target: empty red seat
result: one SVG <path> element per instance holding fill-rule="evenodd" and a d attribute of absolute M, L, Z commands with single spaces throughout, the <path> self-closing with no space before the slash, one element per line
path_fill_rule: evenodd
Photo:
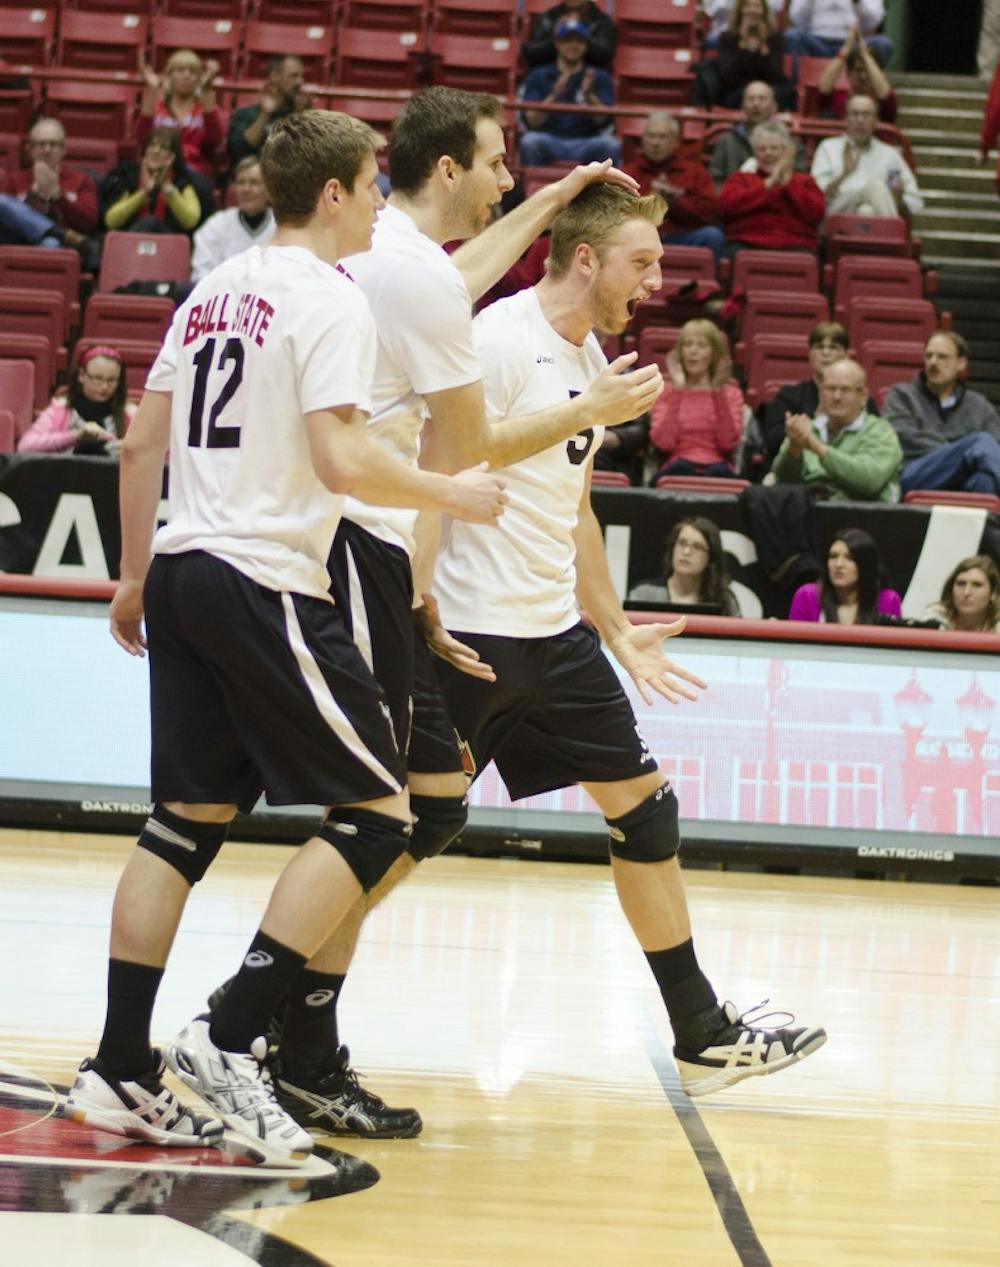
<path fill-rule="evenodd" d="M 238 74 L 241 22 L 228 18 L 192 18 L 161 14 L 154 18 L 152 23 L 153 65 L 158 71 L 162 71 L 171 54 L 181 48 L 191 48 L 204 59 L 212 58 L 219 62 L 221 75 L 225 78 L 233 78 Z"/>
<path fill-rule="evenodd" d="M 37 405 L 34 381 L 34 365 L 31 360 L 7 359 L 0 347 L 0 406 L 9 414 L 10 424 L 9 443 L 0 445 L 0 452 L 11 452 L 16 446 L 16 441 L 31 425 L 35 416 L 49 399 L 46 392 L 42 405 Z"/>
<path fill-rule="evenodd" d="M 166 297 L 96 293 L 89 299 L 84 312 L 83 336 L 112 344 L 121 339 L 161 342 L 171 322 L 175 308 L 174 302 Z"/>
<path fill-rule="evenodd" d="M 655 487 L 660 490 L 703 493 L 725 493 L 737 495 L 750 486 L 750 481 L 738 478 L 687 476 L 676 476 L 664 475 L 656 481 Z"/>
<path fill-rule="evenodd" d="M 16 134 L 0 133 L 0 167 L 9 171 L 20 167 L 23 144 L 23 134 Z"/>
<path fill-rule="evenodd" d="M 867 372 L 870 393 L 875 399 L 880 409 L 889 390 L 898 383 L 910 381 L 917 372 L 923 368 L 923 343 L 918 341 L 910 342 L 891 340 L 871 339 L 862 344 L 859 353 L 859 358 Z"/>
<path fill-rule="evenodd" d="M 48 65 L 52 57 L 56 15 L 54 9 L 36 6 L 0 7 L 0 59 L 16 64 Z"/>
<path fill-rule="evenodd" d="M 64 9 L 60 16 L 58 61 L 60 66 L 115 71 L 134 71 L 138 69 L 140 52 L 145 48 L 150 20 L 140 13 L 100 12 Z"/>
<path fill-rule="evenodd" d="M 1000 497 L 986 493 L 945 490 L 912 490 L 903 497 L 904 503 L 919 505 L 945 505 L 987 510 L 991 512 L 1000 512 Z"/>
<path fill-rule="evenodd" d="M 434 83 L 471 91 L 483 91 L 502 96 L 515 96 L 516 74 L 519 52 L 518 44 L 509 36 L 484 37 L 469 35 L 433 32 L 430 42 L 430 53 L 433 60 L 432 79 Z"/>
<path fill-rule="evenodd" d="M 827 217 L 824 223 L 824 233 L 826 258 L 829 263 L 835 263 L 841 255 L 852 254 L 912 255 L 914 251 L 909 240 L 907 224 L 902 217 L 878 217 L 837 213 Z"/>
<path fill-rule="evenodd" d="M 875 295 L 854 298 L 847 314 L 847 328 L 851 347 L 860 348 L 872 340 L 882 340 L 924 344 L 939 325 L 934 306 L 926 299 L 895 299 L 888 303 Z"/>
<path fill-rule="evenodd" d="M 770 398 L 779 387 L 804 381 L 812 376 L 807 338 L 796 335 L 774 334 L 762 334 L 755 337 L 748 350 L 747 369 L 748 400 L 753 406 L 760 400 Z"/>
<path fill-rule="evenodd" d="M 169 281 L 186 280 L 190 275 L 190 240 L 186 235 L 162 234 L 148 235 L 113 230 L 105 236 L 100 273 L 100 291 L 109 292 L 135 281 Z"/>
<path fill-rule="evenodd" d="M 856 298 L 875 295 L 890 304 L 897 299 L 923 298 L 925 291 L 924 278 L 918 263 L 913 258 L 871 255 L 844 255 L 838 259 L 835 270 L 834 307 L 835 319 L 845 325 L 847 312 Z"/>
<path fill-rule="evenodd" d="M 741 363 L 745 360 L 747 349 L 759 335 L 767 333 L 792 335 L 801 339 L 804 346 L 808 343 L 808 335 L 817 323 L 830 319 L 826 298 L 818 293 L 812 295 L 778 291 L 755 291 L 747 296 L 742 316 L 740 339 L 736 348 L 736 360 Z"/>
<path fill-rule="evenodd" d="M 460 34 L 514 38 L 518 31 L 518 16 L 516 0 L 434 0 L 432 11 L 433 26 L 436 31 Z"/>
<path fill-rule="evenodd" d="M 716 280 L 715 256 L 709 248 L 695 246 L 673 245 L 664 245 L 664 250 L 661 259 L 661 269 L 664 274 L 673 277 L 687 276 L 695 279 Z"/>
<path fill-rule="evenodd" d="M 819 84 L 829 65 L 829 59 L 821 57 L 800 56 L 797 62 L 798 112 L 802 116 L 814 117 L 819 114 Z M 850 90 L 843 62 L 842 62 L 833 90 Z"/>
<path fill-rule="evenodd" d="M 689 49 L 694 46 L 697 15 L 695 0 L 615 0 L 613 11 L 618 32 L 619 46 L 640 45 Z"/>
<path fill-rule="evenodd" d="M 16 334 L 22 333 L 46 338 L 54 354 L 57 371 L 64 369 L 66 362 L 66 305 L 62 289 L 31 287 L 6 287 L 0 290 L 0 331 Z"/>
<path fill-rule="evenodd" d="M 525 198 L 530 197 L 541 189 L 564 178 L 574 168 L 572 163 L 538 166 L 526 166 L 521 169 L 521 180 Z"/>
<path fill-rule="evenodd" d="M 78 325 L 80 314 L 79 299 L 81 270 L 79 253 L 70 249 L 40 249 L 29 246 L 0 246 L 0 289 L 13 288 L 58 290 L 62 295 L 65 312 L 64 341 L 72 325 Z"/>
<path fill-rule="evenodd" d="M 20 360 L 29 361 L 33 367 L 34 400 L 33 405 L 36 414 L 46 407 L 51 397 L 55 376 L 55 355 L 48 336 L 8 331 L 0 328 L 0 358 L 7 360 Z"/>
<path fill-rule="evenodd" d="M 731 289 L 746 292 L 764 290 L 775 290 L 816 294 L 819 290 L 819 276 L 818 261 L 814 255 L 805 252 L 745 249 L 738 252 L 733 261 L 731 277 Z"/>
<path fill-rule="evenodd" d="M 253 79 L 266 77 L 268 60 L 277 52 L 299 58 L 303 64 L 307 80 L 313 83 L 323 83 L 328 80 L 334 28 L 332 24 L 293 24 L 285 23 L 258 21 L 247 22 L 245 30 L 245 58 L 243 72 L 244 77 Z"/>
<path fill-rule="evenodd" d="M 115 349 L 121 356 L 124 367 L 127 389 L 130 395 L 136 395 L 143 391 L 146 379 L 160 348 L 159 342 L 118 339 L 115 344 Z M 81 357 L 90 348 L 101 345 L 102 340 L 88 337 L 79 339 L 74 349 L 73 360 L 70 373 L 74 373 Z"/>
<path fill-rule="evenodd" d="M 326 24 L 333 23 L 336 19 L 338 5 L 336 0 L 257 0 L 255 16 L 261 20 L 272 21 Z"/>
<path fill-rule="evenodd" d="M 334 79 L 338 86 L 402 89 L 417 89 L 420 59 L 426 50 L 425 34 L 421 29 L 385 31 L 341 26 L 338 32 L 335 54 Z"/>
<path fill-rule="evenodd" d="M 601 470 L 593 469 L 591 477 L 591 482 L 593 487 L 631 487 L 631 479 L 623 472 L 608 470 Z"/>
<path fill-rule="evenodd" d="M 649 325 L 640 332 L 637 344 L 638 356 L 637 365 L 642 366 L 654 363 L 658 364 L 661 370 L 665 370 L 666 357 L 675 346 L 679 338 L 681 326 L 656 325 Z"/>
<path fill-rule="evenodd" d="M 171 16 L 219 20 L 224 19 L 238 21 L 245 18 L 248 5 L 246 0 L 161 0 L 161 11 Z M 325 6 L 329 14 L 330 4 L 327 2 Z M 122 0 L 124 4 L 130 0 Z"/>
<path fill-rule="evenodd" d="M 99 138 L 105 141 L 123 142 L 129 135 L 138 97 L 138 91 L 135 85 L 107 81 L 93 82 L 79 80 L 51 80 L 45 87 L 45 114 L 60 120 L 68 136 L 73 137 Z"/>
<path fill-rule="evenodd" d="M 35 110 L 35 101 L 31 89 L 27 87 L 0 87 L 0 132 L 15 134 L 20 137 L 25 137 L 30 127 Z"/>
<path fill-rule="evenodd" d="M 87 136 L 67 137 L 67 145 L 64 162 L 69 167 L 75 170 L 87 172 L 99 177 L 107 174 L 116 166 L 120 158 L 118 141 L 111 139 Z"/>
<path fill-rule="evenodd" d="M 659 47 L 633 46 L 618 47 L 614 63 L 614 75 L 616 87 L 616 101 L 622 104 L 637 102 L 646 105 L 669 108 L 686 105 L 694 76 L 691 68 L 692 56 L 690 49 L 666 49 Z"/>

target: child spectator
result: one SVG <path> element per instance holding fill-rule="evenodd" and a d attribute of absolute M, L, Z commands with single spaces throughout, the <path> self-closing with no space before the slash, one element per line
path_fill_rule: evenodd
<path fill-rule="evenodd" d="M 22 436 L 18 445 L 18 452 L 59 453 L 117 456 L 119 445 L 136 406 L 127 402 L 124 368 L 120 353 L 110 346 L 94 346 L 82 355 L 75 377 L 66 395 L 56 396 Z"/>

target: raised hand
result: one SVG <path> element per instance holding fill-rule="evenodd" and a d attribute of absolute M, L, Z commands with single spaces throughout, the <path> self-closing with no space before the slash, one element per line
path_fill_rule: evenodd
<path fill-rule="evenodd" d="M 431 652 L 463 672 L 485 681 L 496 681 L 496 676 L 491 667 L 481 661 L 477 652 L 472 648 L 454 638 L 441 622 L 437 603 L 433 596 L 425 593 L 421 595 L 422 605 L 414 610 L 413 615 L 416 624 Z"/>
<path fill-rule="evenodd" d="M 202 75 L 199 86 L 199 90 L 204 91 L 210 86 L 219 74 L 221 67 L 217 59 L 210 59 L 205 62 Z"/>
<path fill-rule="evenodd" d="M 160 78 L 149 64 L 141 56 L 139 64 L 139 70 L 145 87 L 155 93 L 159 90 L 161 81 Z"/>
<path fill-rule="evenodd" d="M 615 359 L 596 379 L 591 382 L 583 393 L 584 403 L 590 414 L 591 425 L 613 426 L 632 421 L 650 409 L 663 390 L 663 376 L 655 364 L 630 369 L 637 357 L 637 352 L 631 352 Z"/>
<path fill-rule="evenodd" d="M 452 494 L 447 507 L 448 512 L 456 518 L 469 522 L 491 524 L 495 525 L 509 500 L 504 480 L 489 472 L 489 463 L 483 462 L 452 477 Z"/>
<path fill-rule="evenodd" d="M 633 680 L 644 702 L 652 705 L 654 692 L 674 705 L 682 699 L 697 701 L 697 692 L 690 688 L 707 689 L 707 683 L 665 655 L 662 646 L 664 639 L 680 634 L 686 626 L 686 618 L 682 616 L 668 624 L 655 624 L 632 625 L 610 641 L 609 646 L 615 657 Z"/>
<path fill-rule="evenodd" d="M 589 185 L 597 183 L 608 183 L 621 187 L 631 194 L 638 195 L 639 186 L 635 179 L 620 169 L 614 167 L 612 161 L 608 159 L 577 166 L 553 186 L 560 195 L 560 205 L 566 207 Z"/>

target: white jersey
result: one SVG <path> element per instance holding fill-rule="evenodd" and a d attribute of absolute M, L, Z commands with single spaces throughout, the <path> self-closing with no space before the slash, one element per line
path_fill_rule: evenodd
<path fill-rule="evenodd" d="M 509 503 L 495 528 L 446 519 L 433 585 L 445 627 L 460 631 L 516 637 L 548 637 L 565 631 L 577 622 L 574 530 L 589 470 L 605 428 L 596 426 L 503 469 Z M 482 363 L 488 422 L 546 410 L 583 391 L 604 369 L 608 362 L 593 332 L 580 347 L 562 338 L 544 316 L 535 289 L 529 289 L 491 305 L 473 321 L 474 340 Z"/>
<path fill-rule="evenodd" d="M 256 229 L 251 229 L 237 207 L 215 212 L 194 234 L 191 277 L 194 282 L 199 282 L 223 262 L 255 245 L 263 246 L 270 240 L 275 228 L 273 214 L 269 207 L 263 219 Z"/>
<path fill-rule="evenodd" d="M 368 412 L 375 355 L 375 327 L 364 296 L 350 279 L 303 247 L 256 247 L 226 262 L 201 282 L 178 310 L 147 381 L 147 389 L 172 394 L 168 522 L 154 537 L 154 552 L 172 554 L 200 549 L 219 557 L 264 587 L 330 599 L 327 560 L 345 499 L 323 486 L 313 468 L 304 414 L 351 405 Z"/>
<path fill-rule="evenodd" d="M 368 299 L 376 324 L 378 344 L 370 435 L 411 466 L 417 464 L 419 437 L 426 417 L 425 394 L 472 384 L 480 379 L 480 367 L 472 345 L 471 297 L 463 277 L 444 249 L 420 231 L 409 215 L 390 205 L 378 215 L 370 252 L 345 258 L 344 265 Z M 412 553 L 416 511 L 370 506 L 349 497 L 344 515 L 380 538 Z"/>

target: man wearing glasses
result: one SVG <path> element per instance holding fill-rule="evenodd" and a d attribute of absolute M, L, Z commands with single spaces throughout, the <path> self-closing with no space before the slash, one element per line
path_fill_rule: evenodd
<path fill-rule="evenodd" d="M 42 119 L 36 123 L 29 134 L 30 166 L 24 170 L 9 173 L 0 168 L 0 243 L 37 245 L 45 247 L 69 246 L 79 249 L 98 224 L 98 204 L 96 187 L 91 176 L 65 167 L 66 141 L 64 129 L 58 120 Z"/>
<path fill-rule="evenodd" d="M 923 203 L 914 174 L 899 151 L 874 137 L 877 120 L 877 104 L 871 97 L 858 95 L 850 98 L 847 104 L 845 134 L 823 140 L 816 149 L 812 165 L 812 176 L 827 197 L 827 214 L 861 214 L 882 217 L 912 216 L 922 209 Z"/>

